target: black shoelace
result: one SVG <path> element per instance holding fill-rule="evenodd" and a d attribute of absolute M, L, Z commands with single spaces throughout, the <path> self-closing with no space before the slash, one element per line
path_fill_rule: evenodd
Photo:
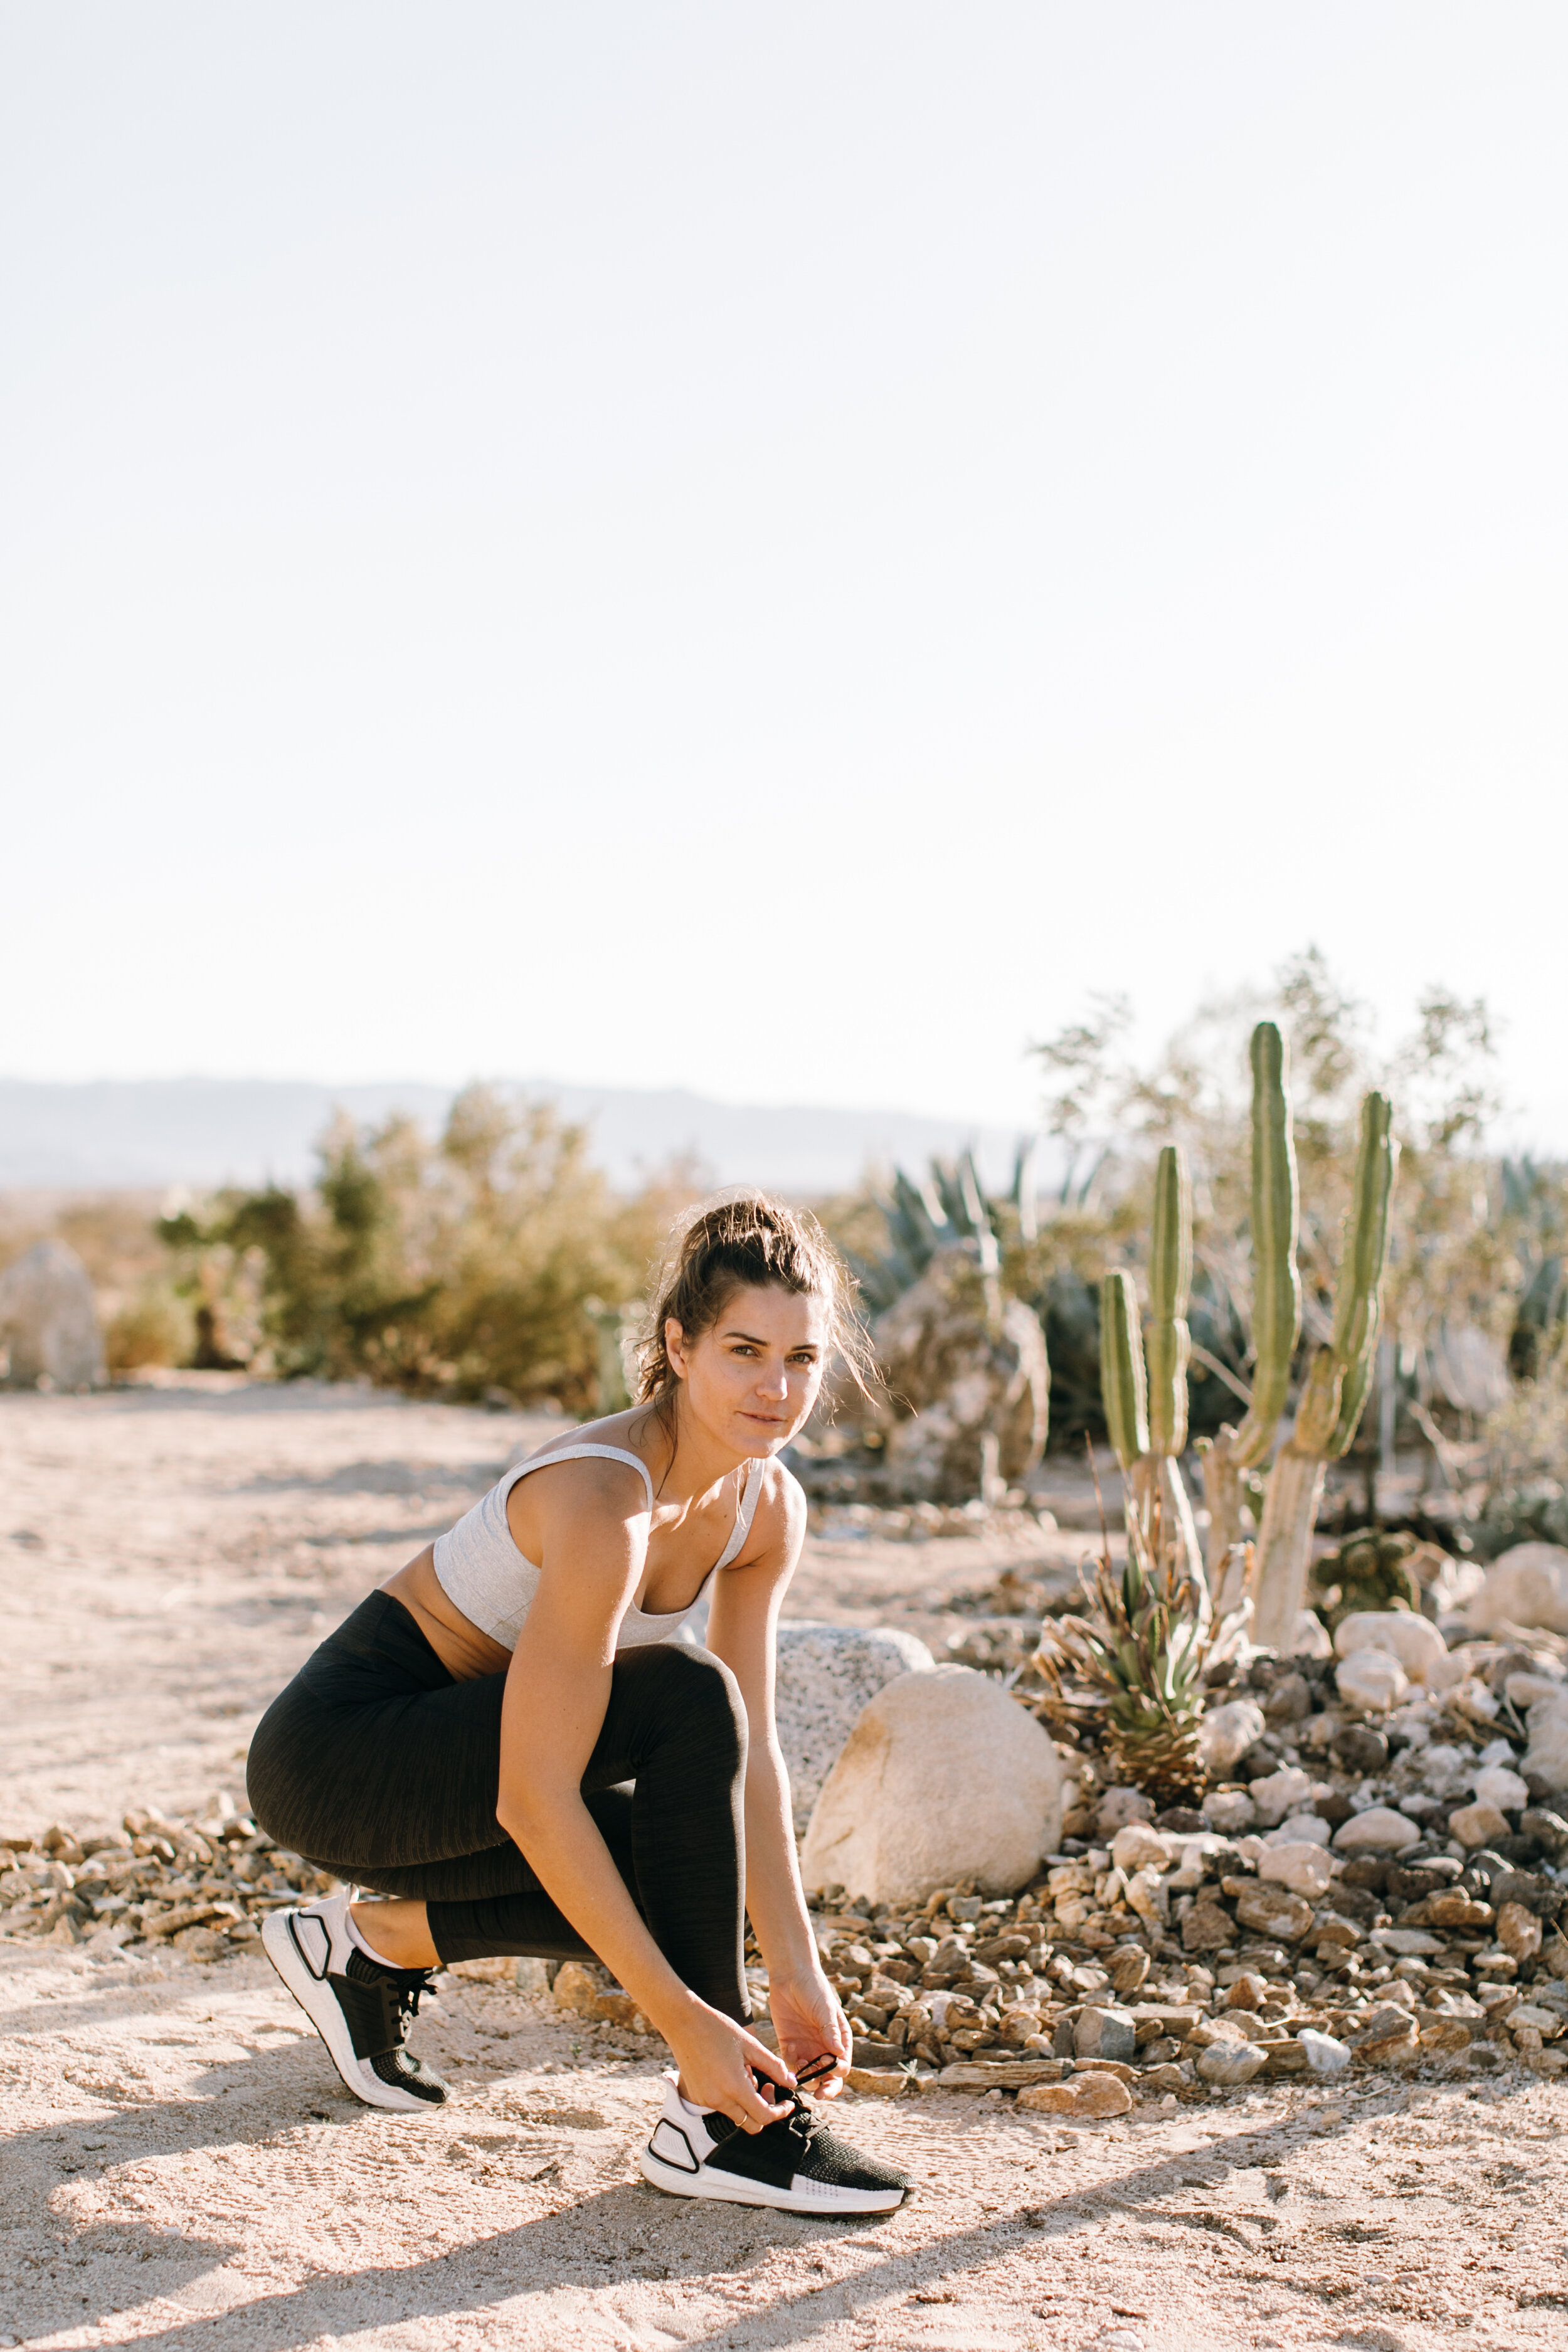
<path fill-rule="evenodd" d="M 396 2017 L 395 2031 L 399 2043 L 405 2041 L 412 2023 L 417 2017 L 422 1995 L 430 1986 L 431 1975 L 430 1971 L 397 1972 L 387 1971 L 395 1977 Z"/>

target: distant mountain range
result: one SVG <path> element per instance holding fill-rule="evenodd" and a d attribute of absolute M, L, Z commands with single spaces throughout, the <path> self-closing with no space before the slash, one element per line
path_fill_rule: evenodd
<path fill-rule="evenodd" d="M 404 1111 L 437 1129 L 456 1090 L 416 1082 L 331 1087 L 310 1083 L 190 1078 L 182 1080 L 64 1084 L 0 1080 L 0 1188 L 83 1189 L 299 1181 L 312 1173 L 314 1143 L 339 1108 L 362 1123 Z M 754 1181 L 798 1197 L 847 1189 L 873 1166 L 922 1169 L 929 1157 L 973 1146 L 988 1182 L 1010 1182 L 1016 1137 L 1012 1131 L 964 1120 L 889 1111 L 723 1104 L 686 1091 L 634 1091 L 523 1079 L 516 1092 L 554 1103 L 565 1118 L 589 1125 L 595 1159 L 617 1184 L 629 1187 L 681 1155 L 698 1160 L 715 1184 Z"/>

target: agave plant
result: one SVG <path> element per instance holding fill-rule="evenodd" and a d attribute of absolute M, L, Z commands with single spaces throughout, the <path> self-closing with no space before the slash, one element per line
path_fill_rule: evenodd
<path fill-rule="evenodd" d="M 1251 1614 L 1248 1598 L 1220 1622 L 1212 1617 L 1197 1579 L 1161 1538 L 1158 1526 L 1146 1533 L 1135 1514 L 1129 1516 L 1127 1557 L 1120 1569 L 1111 1561 L 1108 1544 L 1093 1561 L 1092 1578 L 1079 1568 L 1082 1612 L 1047 1622 L 1035 1664 L 1047 1687 L 1042 1712 L 1058 1724 L 1098 1736 L 1121 1782 L 1138 1787 L 1162 1807 L 1201 1795 L 1205 1780 L 1198 1737 L 1205 1706 L 1205 1676 L 1236 1650 Z"/>

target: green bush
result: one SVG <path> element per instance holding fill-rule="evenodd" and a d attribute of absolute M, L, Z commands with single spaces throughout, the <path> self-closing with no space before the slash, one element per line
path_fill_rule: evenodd
<path fill-rule="evenodd" d="M 679 1173 L 627 1201 L 588 1162 L 584 1130 L 563 1122 L 549 1106 L 515 1102 L 479 1086 L 458 1096 L 438 1140 L 403 1118 L 363 1131 L 340 1118 L 321 1143 L 318 1182 L 309 1192 L 277 1187 L 219 1195 L 204 1213 L 163 1219 L 160 1228 L 198 1309 L 208 1361 L 240 1361 L 283 1377 L 363 1378 L 412 1393 L 474 1399 L 499 1389 L 520 1402 L 549 1395 L 583 1412 L 599 1407 L 600 1350 L 595 1314 L 638 1297 L 669 1217 L 692 1188 Z"/>

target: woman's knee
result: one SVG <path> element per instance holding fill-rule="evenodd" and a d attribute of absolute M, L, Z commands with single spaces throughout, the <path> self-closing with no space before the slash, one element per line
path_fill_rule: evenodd
<path fill-rule="evenodd" d="M 743 1766 L 748 1737 L 747 1712 L 740 1686 L 731 1668 L 711 1654 L 680 1643 L 653 1644 L 631 1655 L 637 1662 L 636 1672 L 650 1685 L 671 1730 L 685 1731 L 710 1752 L 727 1753 Z"/>

